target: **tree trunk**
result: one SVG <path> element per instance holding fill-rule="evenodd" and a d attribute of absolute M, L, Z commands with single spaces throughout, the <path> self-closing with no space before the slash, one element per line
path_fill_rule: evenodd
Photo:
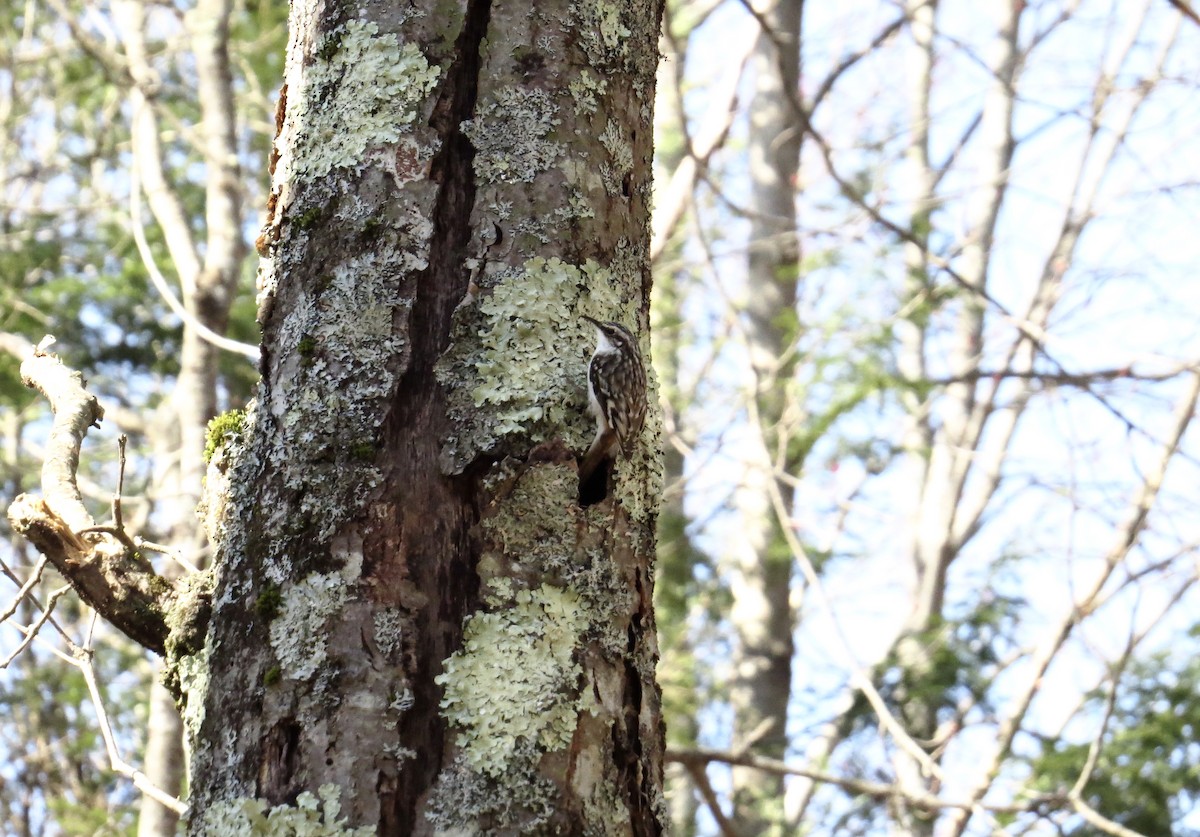
<path fill-rule="evenodd" d="M 614 467 L 601 501 L 582 507 L 575 463 L 592 436 L 585 380 L 593 336 L 580 314 L 632 325 L 647 352 L 647 225 L 658 4 L 627 1 L 606 7 L 469 1 L 463 8 L 365 8 L 351 19 L 347 8 L 294 3 L 270 223 L 260 242 L 271 253 L 261 272 L 262 385 L 241 437 L 230 439 L 209 478 L 209 508 L 224 508 L 217 540 L 217 582 L 206 654 L 186 677 L 193 755 L 192 833 L 247 825 L 255 809 L 298 822 L 322 818 L 387 834 L 476 833 L 661 833 L 662 742 L 652 604 L 654 527 L 660 468 L 653 425 Z"/>
<path fill-rule="evenodd" d="M 780 455 L 778 429 L 787 401 L 788 384 L 795 368 L 793 346 L 798 327 L 795 309 L 799 264 L 795 192 L 802 130 L 790 97 L 798 95 L 801 2 L 755 3 L 763 29 L 752 60 L 756 82 L 750 112 L 749 162 L 752 209 L 747 279 L 749 286 L 745 331 L 750 363 L 751 437 L 741 450 L 745 468 L 733 500 L 739 515 L 739 534 L 725 561 L 733 598 L 730 616 L 738 640 L 733 651 L 730 700 L 734 714 L 733 750 L 782 759 L 787 743 L 787 710 L 790 693 L 793 617 L 790 600 L 792 555 L 782 543 L 771 493 L 778 489 L 790 508 L 792 489 L 776 480 L 775 466 L 796 474 L 800 464 Z M 734 824 L 742 834 L 783 833 L 783 777 L 744 767 L 733 768 Z"/>
<path fill-rule="evenodd" d="M 228 52 L 230 0 L 200 0 L 187 22 L 194 54 L 201 119 L 199 127 L 205 162 L 205 238 L 203 255 L 193 240 L 184 206 L 166 183 L 156 112 L 137 87 L 131 91 L 131 110 L 135 128 L 135 164 L 147 189 L 151 211 L 166 238 L 188 316 L 183 325 L 179 373 L 169 398 L 163 405 L 152 432 L 157 462 L 173 464 L 160 467 L 156 475 L 156 512 L 171 547 L 192 565 L 203 565 L 206 540 L 196 516 L 205 470 L 206 425 L 216 412 L 218 350 L 199 334 L 198 326 L 220 334 L 225 328 L 246 251 L 241 224 L 241 175 L 238 162 L 233 91 Z M 172 796 L 180 795 L 184 779 L 183 725 L 168 689 L 156 678 L 149 700 L 145 772 L 152 782 Z M 151 78 L 146 46 L 146 13 L 141 2 L 121 2 L 116 10 L 134 77 Z M 165 837 L 176 834 L 178 815 L 146 794 L 140 804 L 138 837 Z M 179 565 L 167 564 L 161 574 L 174 581 L 182 575 Z"/>

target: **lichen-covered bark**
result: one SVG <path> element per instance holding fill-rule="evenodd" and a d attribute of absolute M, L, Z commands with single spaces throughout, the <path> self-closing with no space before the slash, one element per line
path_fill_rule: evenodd
<path fill-rule="evenodd" d="M 651 599 L 654 513 L 659 481 L 656 430 L 651 422 L 631 459 L 618 462 L 607 500 L 581 508 L 574 462 L 591 438 L 584 379 L 591 338 L 579 315 L 619 319 L 645 334 L 649 277 L 646 257 L 657 2 L 511 3 L 470 0 L 379 8 L 294 3 L 271 224 L 262 239 L 270 254 L 260 273 L 263 383 L 243 432 L 216 456 L 207 507 L 217 509 L 218 581 L 206 650 L 184 674 L 194 741 L 192 831 L 238 833 L 258 812 L 321 819 L 331 834 L 362 826 L 383 834 L 474 833 L 659 833 L 662 827 L 662 744 Z"/>

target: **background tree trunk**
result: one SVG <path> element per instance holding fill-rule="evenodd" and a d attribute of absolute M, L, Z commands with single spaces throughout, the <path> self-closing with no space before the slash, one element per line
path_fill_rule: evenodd
<path fill-rule="evenodd" d="M 158 468 L 154 488 L 164 541 L 192 566 L 204 566 L 208 542 L 196 516 L 205 474 L 206 425 L 216 412 L 219 351 L 200 332 L 200 328 L 219 334 L 225 330 L 246 250 L 242 229 L 241 192 L 232 80 L 229 63 L 230 0 L 201 0 L 186 21 L 195 60 L 200 115 L 199 134 L 205 169 L 204 250 L 196 244 L 180 194 L 169 186 L 160 138 L 159 113 L 140 87 L 155 77 L 147 58 L 145 6 L 139 2 L 117 2 L 115 10 L 135 84 L 130 93 L 137 189 L 144 183 L 153 220 L 162 231 L 179 281 L 184 319 L 177 380 L 150 430 Z M 183 726 L 170 691 L 163 684 L 160 672 L 150 690 L 144 772 L 155 785 L 174 797 L 181 794 L 185 770 Z M 138 837 L 169 837 L 176 833 L 177 814 L 148 795 L 142 797 L 138 825 Z M 183 576 L 180 565 L 168 562 L 161 573 L 174 581 Z"/>
<path fill-rule="evenodd" d="M 749 440 L 741 447 L 742 471 L 733 501 L 739 517 L 738 531 L 723 562 L 733 599 L 730 618 L 737 640 L 732 651 L 730 702 L 735 716 L 731 749 L 779 759 L 785 754 L 793 652 L 791 590 L 793 557 L 782 541 L 771 495 L 778 491 L 789 509 L 793 490 L 776 473 L 796 473 L 800 468 L 779 425 L 794 394 L 795 345 L 799 324 L 795 308 L 800 266 L 795 199 L 803 131 L 793 103 L 798 91 L 802 2 L 783 1 L 753 4 L 763 26 L 752 60 L 754 93 L 749 103 L 750 132 L 748 153 L 751 188 L 745 339 L 748 356 Z M 781 833 L 783 826 L 783 776 L 767 776 L 752 768 L 733 768 L 734 824 L 741 834 Z"/>
<path fill-rule="evenodd" d="M 471 0 L 456 14 L 371 9 L 365 19 L 294 4 L 271 222 L 262 239 L 273 252 L 260 273 L 264 380 L 244 432 L 216 459 L 227 480 L 210 477 L 210 508 L 223 505 L 213 617 L 204 668 L 189 679 L 188 713 L 195 735 L 192 831 L 243 820 L 248 799 L 264 810 L 320 797 L 324 816 L 398 835 L 452 831 L 660 833 L 663 825 L 662 755 L 651 574 L 660 471 L 654 425 L 616 466 L 603 501 L 582 508 L 574 461 L 591 439 L 584 375 L 593 337 L 580 314 L 623 321 L 645 334 L 648 301 L 647 228 L 658 4 L 631 2 L 599 8 Z M 279 816 L 308 817 L 304 805 Z"/>

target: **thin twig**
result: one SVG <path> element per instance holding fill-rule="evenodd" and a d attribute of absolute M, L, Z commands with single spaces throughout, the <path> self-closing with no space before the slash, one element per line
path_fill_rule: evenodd
<path fill-rule="evenodd" d="M 256 362 L 260 355 L 259 347 L 231 339 L 221 335 L 209 328 L 182 305 L 177 298 L 159 269 L 147 241 L 141 218 L 141 186 L 138 168 L 135 164 L 130 169 L 130 223 L 136 246 L 153 284 L 160 296 L 174 314 L 195 331 L 203 339 L 216 347 L 248 358 Z"/>
<path fill-rule="evenodd" d="M 22 601 L 40 580 L 49 559 L 43 555 L 34 566 L 31 576 L 20 588 L 9 607 L 0 614 L 0 623 L 4 622 L 14 614 Z M 10 576 L 15 582 L 15 576 Z"/>
<path fill-rule="evenodd" d="M 668 762 L 680 763 L 693 773 L 708 763 L 715 762 L 736 766 L 748 767 L 768 773 L 806 778 L 819 783 L 837 786 L 853 794 L 875 799 L 901 798 L 914 807 L 928 812 L 946 809 L 972 809 L 976 804 L 969 800 L 946 800 L 927 793 L 912 793 L 901 788 L 898 784 L 877 782 L 838 775 L 795 765 L 779 760 L 746 753 L 734 753 L 706 748 L 675 749 L 667 749 L 665 757 Z M 1062 795 L 1039 795 L 1019 804 L 983 806 L 990 812 L 1004 814 L 1025 813 L 1047 805 L 1062 807 L 1068 802 Z"/>
<path fill-rule="evenodd" d="M 44 610 L 35 623 L 27 628 L 21 626 L 17 627 L 26 635 L 14 651 L 0 663 L 0 670 L 6 669 L 33 641 L 40 630 L 49 618 L 58 599 L 71 589 L 69 586 L 64 586 L 52 592 L 47 600 Z"/>
<path fill-rule="evenodd" d="M 144 773 L 135 769 L 122 758 L 118 750 L 102 700 L 92 663 L 92 652 L 86 649 L 78 653 L 75 663 L 83 675 L 97 715 L 97 719 L 112 769 L 116 772 L 131 778 L 135 786 L 145 794 L 181 816 L 187 811 L 187 805 L 155 785 Z"/>
<path fill-rule="evenodd" d="M 682 761 L 692 778 L 718 826 L 723 837 L 742 837 L 733 824 L 721 808 L 719 801 L 708 778 L 703 763 Z"/>

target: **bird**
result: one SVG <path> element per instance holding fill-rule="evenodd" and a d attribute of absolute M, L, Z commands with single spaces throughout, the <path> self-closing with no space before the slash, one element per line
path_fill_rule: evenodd
<path fill-rule="evenodd" d="M 628 460 L 635 440 L 643 427 L 647 410 L 645 366 L 635 337 L 624 325 L 614 321 L 603 322 L 586 315 L 581 317 L 596 328 L 597 344 L 588 366 L 588 397 L 590 410 L 596 418 L 597 426 L 596 435 L 579 469 L 580 481 L 585 483 L 602 461 L 619 449 Z"/>

